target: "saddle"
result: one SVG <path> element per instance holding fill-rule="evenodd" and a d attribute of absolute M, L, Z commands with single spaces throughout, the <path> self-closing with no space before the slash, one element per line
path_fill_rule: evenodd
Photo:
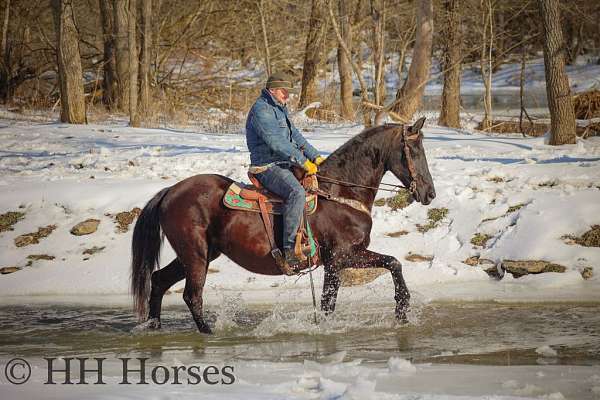
<path fill-rule="evenodd" d="M 248 177 L 253 184 L 249 185 L 234 181 L 228 188 L 223 198 L 223 204 L 230 209 L 260 213 L 264 224 L 271 247 L 271 253 L 280 269 L 287 275 L 297 274 L 299 270 L 318 264 L 319 260 L 318 243 L 311 230 L 306 216 L 312 214 L 316 211 L 318 197 L 315 191 L 319 188 L 316 175 L 299 177 L 299 173 L 294 173 L 307 192 L 305 204 L 304 213 L 296 238 L 294 251 L 301 261 L 296 270 L 286 263 L 283 254 L 276 244 L 273 223 L 271 219 L 273 215 L 283 215 L 284 200 L 262 186 L 253 173 L 248 172 Z"/>

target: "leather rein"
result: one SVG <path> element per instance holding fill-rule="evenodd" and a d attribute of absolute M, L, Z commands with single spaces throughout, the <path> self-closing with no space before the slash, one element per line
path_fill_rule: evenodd
<path fill-rule="evenodd" d="M 396 193 L 399 193 L 403 190 L 408 190 L 413 195 L 416 190 L 416 173 L 415 166 L 409 151 L 408 141 L 417 139 L 420 134 L 419 130 L 415 133 L 409 132 L 405 125 L 402 125 L 401 135 L 403 140 L 403 149 L 404 155 L 407 161 L 407 165 L 411 182 L 409 188 L 399 185 L 392 184 L 381 182 L 380 186 L 387 186 L 391 188 L 384 188 L 365 185 L 327 177 L 316 173 L 317 178 L 322 181 L 342 186 L 363 188 L 375 190 L 379 190 Z M 348 205 L 360 211 L 370 215 L 370 210 L 361 202 L 357 200 L 334 196 L 327 192 L 320 189 L 313 190 L 318 195 L 327 199 L 335 201 L 339 203 Z"/>

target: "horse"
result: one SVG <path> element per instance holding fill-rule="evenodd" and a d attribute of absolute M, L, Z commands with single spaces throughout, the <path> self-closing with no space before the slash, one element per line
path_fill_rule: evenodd
<path fill-rule="evenodd" d="M 226 208 L 221 201 L 233 179 L 215 174 L 199 174 L 183 180 L 158 192 L 144 207 L 136 222 L 132 238 L 131 285 L 134 309 L 144 327 L 150 329 L 160 329 L 161 302 L 165 292 L 178 281 L 186 279 L 183 298 L 191 313 L 199 332 L 210 334 L 212 330 L 203 317 L 203 292 L 209 264 L 222 254 L 250 272 L 268 275 L 283 275 L 272 255 L 270 243 L 260 214 Z M 415 201 L 427 206 L 436 196 L 422 141 L 421 129 L 426 118 L 422 118 L 412 125 L 388 124 L 367 129 L 354 136 L 331 154 L 319 167 L 319 193 L 329 194 L 319 199 L 317 211 L 307 217 L 314 235 L 319 243 L 321 264 L 324 268 L 324 278 L 320 309 L 327 315 L 335 310 L 337 295 L 340 284 L 339 272 L 346 268 L 384 268 L 390 271 L 395 289 L 395 318 L 405 322 L 410 295 L 402 274 L 402 265 L 395 257 L 377 253 L 368 249 L 373 221 L 370 214 L 378 188 L 385 173 L 389 171 L 410 190 Z M 158 269 L 161 244 L 165 235 L 176 254 L 176 258 L 163 268 Z M 282 223 L 279 215 L 274 222 L 275 236 L 281 240 Z"/>

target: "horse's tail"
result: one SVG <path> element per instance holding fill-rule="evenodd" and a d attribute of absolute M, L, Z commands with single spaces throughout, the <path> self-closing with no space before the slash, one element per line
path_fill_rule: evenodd
<path fill-rule="evenodd" d="M 131 251 L 132 252 L 131 275 L 131 290 L 134 302 L 134 309 L 141 321 L 146 318 L 147 308 L 150 294 L 151 284 L 151 275 L 154 270 L 159 264 L 161 246 L 164 235 L 161 235 L 161 229 L 159 219 L 160 213 L 159 208 L 162 200 L 170 188 L 165 188 L 159 192 L 146 204 L 138 218 L 134 228 Z"/>

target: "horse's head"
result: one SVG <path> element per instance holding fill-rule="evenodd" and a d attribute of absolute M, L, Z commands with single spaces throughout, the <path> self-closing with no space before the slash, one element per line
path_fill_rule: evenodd
<path fill-rule="evenodd" d="M 423 136 L 421 129 L 425 121 L 425 117 L 421 118 L 411 126 L 403 126 L 402 131 L 396 134 L 394 142 L 393 151 L 388 162 L 388 169 L 402 182 L 405 187 L 409 188 L 414 199 L 424 205 L 428 205 L 436 197 L 434 185 L 429 169 L 423 145 Z"/>

